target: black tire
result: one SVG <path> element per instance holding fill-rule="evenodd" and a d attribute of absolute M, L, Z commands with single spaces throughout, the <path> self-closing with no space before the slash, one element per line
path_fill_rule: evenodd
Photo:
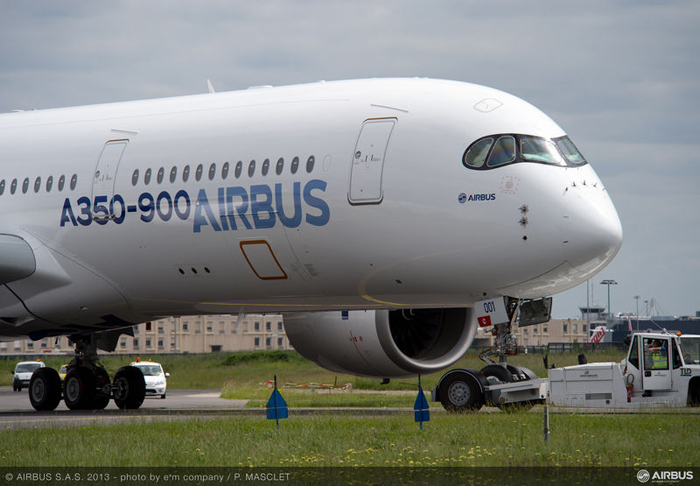
<path fill-rule="evenodd" d="M 119 369 L 116 374 L 113 383 L 114 403 L 121 409 L 138 409 L 144 401 L 146 388 L 145 381 L 143 374 L 138 368 L 131 366 L 126 366 Z"/>
<path fill-rule="evenodd" d="M 86 367 L 83 366 L 75 368 L 68 372 L 64 381 L 64 401 L 67 407 L 72 410 L 84 410 L 94 408 L 96 394 L 95 379 L 91 370 Z"/>
<path fill-rule="evenodd" d="M 488 365 L 481 370 L 481 372 L 486 378 L 490 377 L 494 377 L 500 382 L 505 383 L 509 383 L 513 381 L 513 373 L 509 370 L 500 365 Z"/>
<path fill-rule="evenodd" d="M 696 377 L 691 380 L 689 384 L 688 393 L 688 406 L 693 407 L 700 407 L 700 380 Z"/>
<path fill-rule="evenodd" d="M 61 381 L 57 371 L 51 368 L 44 367 L 37 370 L 33 373 L 29 386 L 29 394 L 30 402 L 35 410 L 40 411 L 50 411 L 55 410 L 59 403 L 61 398 Z"/>
<path fill-rule="evenodd" d="M 443 377 L 440 383 L 439 394 L 440 401 L 446 410 L 452 412 L 467 412 L 480 410 L 484 403 L 484 397 L 477 379 L 472 375 L 463 371 L 455 371 L 449 373 Z"/>
<path fill-rule="evenodd" d="M 161 399 L 165 399 L 166 397 L 166 393 L 162 394 L 160 397 Z"/>

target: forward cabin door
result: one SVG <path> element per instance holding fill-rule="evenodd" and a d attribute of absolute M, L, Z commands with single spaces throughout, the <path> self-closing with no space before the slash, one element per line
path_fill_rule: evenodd
<path fill-rule="evenodd" d="M 128 143 L 129 139 L 120 139 L 107 141 L 102 150 L 95 169 L 92 193 L 93 211 L 93 218 L 98 221 L 110 219 L 114 219 L 114 204 L 111 203 L 114 196 L 115 189 L 116 173 L 124 151 Z"/>
<path fill-rule="evenodd" d="M 396 123 L 396 118 L 367 119 L 362 125 L 353 156 L 348 199 L 351 204 L 380 204 L 383 198 L 382 178 L 387 149 L 392 132 Z"/>

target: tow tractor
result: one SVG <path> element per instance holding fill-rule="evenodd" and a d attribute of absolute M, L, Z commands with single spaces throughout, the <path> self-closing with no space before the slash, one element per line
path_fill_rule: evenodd
<path fill-rule="evenodd" d="M 477 411 L 484 405 L 495 406 L 505 410 L 512 408 L 529 408 L 538 403 L 547 403 L 559 406 L 609 408 L 661 407 L 700 406 L 700 335 L 674 335 L 665 331 L 636 333 L 631 336 L 627 358 L 619 362 L 582 364 L 575 366 L 548 369 L 549 379 L 538 378 L 532 370 L 507 364 L 507 357 L 521 353 L 524 349 L 518 346 L 514 334 L 516 328 L 549 321 L 551 311 L 551 298 L 526 301 L 505 297 L 476 303 L 477 317 L 480 327 L 491 327 L 495 338 L 494 346 L 479 356 L 488 365 L 481 370 L 457 369 L 447 372 L 432 391 L 432 401 L 440 401 L 447 411 Z M 492 356 L 498 356 L 498 362 L 492 360 Z"/>

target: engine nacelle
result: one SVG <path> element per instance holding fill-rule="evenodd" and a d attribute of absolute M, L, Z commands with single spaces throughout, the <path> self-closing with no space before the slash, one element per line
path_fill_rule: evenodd
<path fill-rule="evenodd" d="M 329 370 L 361 376 L 377 378 L 400 378 L 435 372 L 446 368 L 461 358 L 473 341 L 477 326 L 474 310 L 470 308 L 452 308 L 448 309 L 423 309 L 346 311 L 284 314 L 284 322 L 286 333 L 293 347 L 306 358 Z"/>

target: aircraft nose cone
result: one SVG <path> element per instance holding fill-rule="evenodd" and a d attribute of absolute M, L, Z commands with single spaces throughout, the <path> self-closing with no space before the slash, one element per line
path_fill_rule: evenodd
<path fill-rule="evenodd" d="M 580 202 L 570 216 L 572 228 L 572 237 L 570 242 L 575 250 L 575 256 L 571 260 L 571 264 L 590 277 L 601 270 L 613 260 L 621 247 L 623 234 L 621 222 L 612 202 L 604 190 L 591 190 L 586 196 L 581 198 Z"/>

